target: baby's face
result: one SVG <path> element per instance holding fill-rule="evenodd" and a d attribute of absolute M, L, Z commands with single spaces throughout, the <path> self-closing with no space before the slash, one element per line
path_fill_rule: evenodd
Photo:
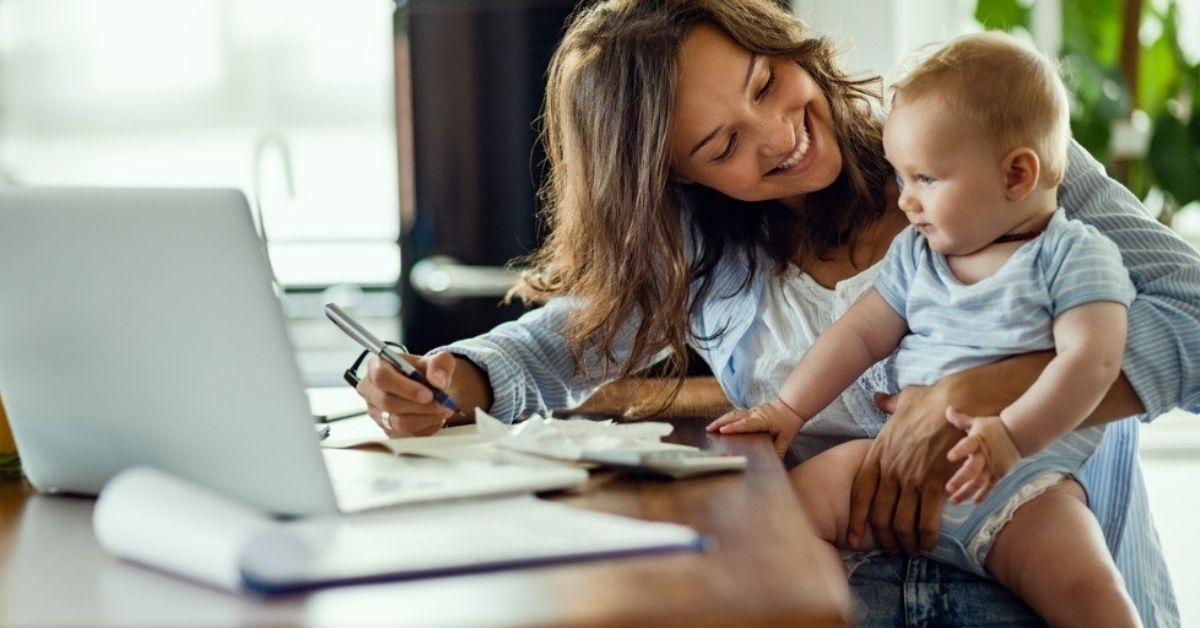
<path fill-rule="evenodd" d="M 946 255 L 966 255 L 980 250 L 1019 224 L 1021 217 L 1014 214 L 1007 201 L 1002 156 L 976 132 L 971 129 L 966 118 L 937 97 L 925 97 L 910 101 L 897 99 L 884 127 L 884 145 L 886 157 L 896 170 L 900 192 L 899 205 L 915 228 L 924 235 L 933 250 Z"/>

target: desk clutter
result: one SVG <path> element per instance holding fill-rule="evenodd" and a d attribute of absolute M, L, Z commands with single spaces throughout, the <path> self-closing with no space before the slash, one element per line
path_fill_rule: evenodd
<path fill-rule="evenodd" d="M 618 423 L 608 419 L 598 420 L 583 417 L 545 418 L 536 414 L 516 424 L 507 424 L 477 409 L 475 423 L 443 429 L 433 436 L 416 438 L 387 438 L 369 416 L 362 416 L 330 424 L 330 434 L 321 441 L 325 448 L 348 448 L 370 443 L 382 445 L 396 454 L 507 465 L 565 465 L 591 468 L 602 466 L 638 475 L 681 479 L 714 473 L 744 470 L 747 461 L 744 456 L 706 452 L 696 447 L 661 441 L 673 431 L 671 424 L 658 422 Z"/>
<path fill-rule="evenodd" d="M 101 491 L 92 520 L 98 544 L 114 556 L 224 590 L 262 595 L 386 579 L 406 579 L 650 553 L 704 550 L 707 541 L 691 528 L 676 524 L 644 521 L 538 499 L 530 493 L 417 503 L 351 515 L 321 515 L 284 521 L 216 492 L 154 468 L 136 467 L 118 474 Z M 387 439 L 368 417 L 333 422 L 325 443 L 331 475 L 348 464 L 365 470 L 390 458 L 385 454 L 347 448 L 366 443 L 381 443 L 396 456 L 394 466 L 438 474 L 485 467 L 496 473 L 550 465 L 569 468 L 607 466 L 677 478 L 745 468 L 746 457 L 708 454 L 696 448 L 661 442 L 673 426 L 649 422 L 626 424 L 577 418 L 562 419 L 535 417 L 511 426 L 479 411 L 474 424 L 446 430 L 432 437 Z"/>

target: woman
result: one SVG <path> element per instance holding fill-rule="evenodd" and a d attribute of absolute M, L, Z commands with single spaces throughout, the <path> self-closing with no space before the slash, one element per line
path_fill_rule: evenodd
<path fill-rule="evenodd" d="M 469 411 L 477 406 L 508 420 L 581 402 L 602 382 L 626 377 L 663 357 L 680 373 L 687 345 L 704 357 L 734 404 L 747 407 L 772 396 L 806 345 L 872 283 L 876 264 L 906 222 L 897 206 L 892 173 L 882 156 L 876 80 L 852 81 L 836 68 L 828 42 L 806 37 L 802 23 L 767 0 L 608 0 L 577 14 L 552 62 L 547 91 L 544 135 L 551 174 L 543 196 L 550 235 L 517 292 L 545 306 L 488 333 L 411 360 Z M 893 417 L 884 424 L 871 394 L 890 388 L 885 368 L 873 368 L 805 431 L 834 438 L 877 437 L 855 484 L 851 532 L 871 526 L 878 544 L 913 554 L 932 545 L 950 469 L 944 454 L 962 435 L 943 419 L 948 404 L 972 415 L 998 411 L 1028 387 L 1050 356 L 1035 353 L 950 376 L 931 388 L 909 389 L 878 402 Z M 1140 413 L 1152 418 L 1174 405 L 1200 404 L 1200 377 L 1187 355 L 1200 355 L 1200 256 L 1157 223 L 1076 144 L 1059 199 L 1069 216 L 1093 224 L 1118 244 L 1140 294 L 1131 307 L 1124 374 L 1090 420 L 1101 423 Z M 1136 460 L 1137 422 L 1115 423 L 1085 477 L 1091 503 L 1146 625 L 1179 623 Z M 1010 624 L 1037 620 L 996 585 L 923 559 L 863 556 L 851 571 L 863 622 L 873 625 L 937 619 L 944 622 Z M 376 421 L 392 434 L 429 434 L 449 418 L 426 390 L 373 361 L 359 389 Z"/>

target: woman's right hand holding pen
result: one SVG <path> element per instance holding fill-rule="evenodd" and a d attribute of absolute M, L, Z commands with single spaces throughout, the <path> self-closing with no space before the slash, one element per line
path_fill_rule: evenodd
<path fill-rule="evenodd" d="M 435 400 L 430 389 L 400 373 L 397 369 L 373 355 L 368 362 L 368 370 L 355 389 L 367 402 L 369 414 L 390 437 L 423 436 L 435 433 L 454 418 L 462 418 Z M 489 383 L 486 374 L 473 364 L 448 352 L 440 352 L 424 356 L 401 354 L 403 358 L 421 372 L 431 384 L 443 390 L 458 403 L 465 417 L 474 417 L 474 407 L 488 408 L 491 404 Z"/>

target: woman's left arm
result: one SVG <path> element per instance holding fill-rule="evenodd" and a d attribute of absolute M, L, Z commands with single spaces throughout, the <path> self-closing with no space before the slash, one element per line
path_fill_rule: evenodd
<path fill-rule="evenodd" d="M 1077 143 L 1072 142 L 1069 151 L 1069 166 L 1059 193 L 1059 201 L 1069 217 L 1094 226 L 1117 245 L 1138 294 L 1129 309 L 1128 334 L 1122 368 L 1124 377 L 1140 399 L 1142 410 L 1123 415 L 1142 414 L 1147 422 L 1176 406 L 1193 409 L 1200 405 L 1200 256 L 1194 248 L 1151 216 L 1132 193 L 1104 173 L 1103 167 Z M 1116 417 L 1094 415 L 1088 424 L 1095 424 Z"/>
<path fill-rule="evenodd" d="M 1152 217 L 1131 193 L 1104 173 L 1103 167 L 1074 141 L 1069 148 L 1069 166 L 1058 197 L 1068 216 L 1093 225 L 1117 245 L 1138 293 L 1129 310 L 1128 332 L 1121 376 L 1084 425 L 1095 425 L 1138 414 L 1149 420 L 1178 405 L 1192 410 L 1200 405 L 1200 255 L 1188 244 Z M 1025 392 L 1053 356 L 1051 351 L 1019 356 L 947 377 L 932 388 L 911 388 L 883 402 L 884 409 L 893 415 L 876 439 L 856 477 L 851 496 L 850 538 L 861 538 L 868 523 L 881 547 L 914 553 L 931 550 L 936 541 L 945 494 L 943 486 L 953 470 L 945 455 L 963 433 L 943 420 L 946 405 L 981 413 L 998 411 Z"/>

